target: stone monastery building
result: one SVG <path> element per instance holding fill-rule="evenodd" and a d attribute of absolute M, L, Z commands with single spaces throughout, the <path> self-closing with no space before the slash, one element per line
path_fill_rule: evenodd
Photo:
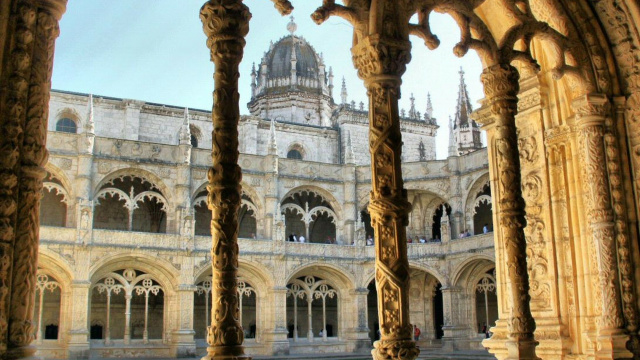
<path fill-rule="evenodd" d="M 50 152 L 41 205 L 40 240 L 35 313 L 38 355 L 57 358 L 98 357 L 165 357 L 204 354 L 211 307 L 211 211 L 207 205 L 207 172 L 211 165 L 212 124 L 210 112 L 139 101 L 52 90 L 50 95 L 47 145 Z M 286 36 L 271 44 L 251 74 L 252 97 L 248 105 L 250 115 L 242 116 L 238 127 L 242 188 L 239 220 L 239 317 L 244 329 L 247 354 L 281 354 L 368 351 L 378 336 L 377 296 L 374 281 L 375 252 L 367 238 L 376 239 L 367 207 L 371 190 L 368 111 L 363 104 L 349 103 L 346 84 L 334 90 L 334 73 L 308 42 L 297 33 L 292 19 Z M 444 160 L 435 160 L 435 137 L 438 127 L 429 97 L 421 114 L 411 94 L 411 109 L 401 112 L 403 177 L 411 207 L 407 229 L 411 284 L 409 302 L 411 321 L 423 332 L 418 342 L 422 348 L 480 348 L 481 332 L 498 319 L 495 277 L 493 223 L 487 151 L 481 144 L 479 127 L 469 116 L 472 110 L 461 70 L 457 109 L 451 109 L 449 156 Z"/>

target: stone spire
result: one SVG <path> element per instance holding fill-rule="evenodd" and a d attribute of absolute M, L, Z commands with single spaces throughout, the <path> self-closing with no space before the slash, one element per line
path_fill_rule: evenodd
<path fill-rule="evenodd" d="M 473 122 L 473 126 L 477 126 L 474 121 L 470 119 L 468 115 L 471 113 L 472 109 L 467 90 L 464 78 L 464 72 L 461 66 L 459 73 L 460 78 L 458 98 L 456 108 L 456 112 L 454 124 L 454 128 L 458 128 L 463 127 L 470 126 L 469 122 Z"/>
<path fill-rule="evenodd" d="M 482 148 L 482 145 L 479 127 L 475 121 L 470 118 L 470 116 L 472 109 L 464 79 L 464 72 L 461 67 L 459 72 L 460 78 L 459 91 L 455 117 L 453 127 L 456 150 L 457 155 L 463 155 L 477 150 Z"/>
<path fill-rule="evenodd" d="M 292 38 L 291 57 L 291 77 L 290 75 L 291 88 L 293 89 L 297 87 L 297 75 L 296 66 L 297 62 L 296 45 L 296 38 L 294 34 L 297 28 L 297 24 L 294 21 L 294 17 L 291 15 L 289 24 L 287 25 L 287 29 L 290 33 Z"/>
<path fill-rule="evenodd" d="M 251 78 L 251 98 L 254 99 L 256 95 L 257 89 L 257 84 L 256 80 L 257 76 L 255 65 L 255 61 L 252 65 Z"/>
<path fill-rule="evenodd" d="M 188 107 L 184 109 L 183 121 L 179 134 L 179 144 L 182 145 L 191 145 L 191 139 L 189 115 Z"/>
<path fill-rule="evenodd" d="M 270 135 L 268 145 L 268 154 L 271 155 L 277 155 L 278 148 L 277 145 L 276 136 L 275 121 L 272 117 L 270 127 Z"/>
<path fill-rule="evenodd" d="M 333 81 L 334 77 L 331 65 L 329 68 L 328 81 L 328 87 L 329 95 L 332 99 L 333 97 L 333 87 L 334 89 Z"/>
<path fill-rule="evenodd" d="M 95 134 L 94 112 L 93 105 L 93 97 L 90 93 L 87 106 L 88 110 L 87 119 L 83 128 L 83 132 L 84 142 L 79 142 L 79 149 L 81 153 L 92 154 L 94 150 Z"/>
<path fill-rule="evenodd" d="M 412 92 L 410 99 L 410 107 L 409 112 L 408 114 L 410 119 L 416 119 L 417 117 L 417 115 L 415 105 L 415 98 L 413 93 Z"/>
<path fill-rule="evenodd" d="M 347 95 L 348 97 L 346 83 L 344 76 L 343 76 L 342 80 L 341 97 L 341 104 L 346 105 L 348 101 Z"/>
<path fill-rule="evenodd" d="M 89 95 L 88 104 L 88 112 L 87 119 L 86 123 L 84 127 L 84 132 L 87 134 L 95 135 L 94 109 L 93 104 L 93 95 L 91 94 Z"/>
<path fill-rule="evenodd" d="M 448 156 L 458 156 L 457 143 L 454 132 L 453 121 L 450 115 L 449 117 L 449 141 L 448 152 Z"/>
<path fill-rule="evenodd" d="M 431 100 L 430 93 L 428 93 L 427 98 L 427 105 L 425 115 L 425 119 L 428 123 L 433 117 L 433 108 Z"/>
<path fill-rule="evenodd" d="M 345 151 L 345 164 L 355 164 L 355 156 L 353 151 L 351 138 L 350 133 L 350 131 L 347 131 L 347 135 Z"/>

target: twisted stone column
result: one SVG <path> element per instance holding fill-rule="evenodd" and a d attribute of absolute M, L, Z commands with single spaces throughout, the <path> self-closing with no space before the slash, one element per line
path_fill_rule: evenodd
<path fill-rule="evenodd" d="M 10 14 L 0 14 L 8 23 L 7 30 L 0 35 L 0 42 L 6 46 L 1 59 L 2 67 L 0 82 L 0 126 L 5 132 L 0 138 L 0 351 L 5 359 L 27 358 L 33 356 L 35 348 L 30 346 L 34 336 L 33 314 L 35 299 L 37 260 L 39 240 L 39 208 L 42 180 L 46 173 L 44 168 L 48 155 L 45 145 L 48 114 L 48 106 L 55 40 L 59 33 L 58 22 L 65 10 L 67 0 L 13 0 L 10 5 L 1 10 L 10 9 Z"/>
<path fill-rule="evenodd" d="M 372 188 L 369 209 L 371 220 L 376 236 L 376 281 L 381 339 L 375 342 L 372 352 L 374 359 L 414 359 L 419 355 L 419 350 L 412 339 L 413 329 L 409 317 L 409 266 L 407 256 L 406 229 L 410 207 L 403 184 L 401 169 L 401 151 L 402 145 L 398 107 L 400 92 L 401 77 L 410 58 L 410 43 L 406 41 L 386 41 L 377 36 L 370 36 L 365 38 L 352 48 L 353 60 L 360 78 L 364 80 L 368 93 L 370 103 L 369 120 L 369 137 L 371 158 Z"/>
<path fill-rule="evenodd" d="M 575 112 L 578 131 L 578 149 L 582 166 L 582 181 L 586 196 L 587 215 L 592 234 L 595 262 L 592 266 L 598 266 L 598 285 L 596 289 L 595 300 L 596 312 L 600 315 L 597 321 L 598 329 L 598 358 L 608 359 L 632 357 L 631 353 L 625 347 L 628 337 L 623 329 L 624 323 L 621 302 L 617 257 L 616 236 L 607 169 L 606 162 L 604 128 L 606 118 L 611 108 L 605 95 L 587 95 L 574 100 L 572 106 Z"/>
<path fill-rule="evenodd" d="M 491 108 L 492 118 L 495 124 L 493 140 L 489 147 L 495 156 L 497 188 L 494 195 L 499 205 L 498 218 L 498 227 L 505 250 L 507 273 L 510 289 L 511 314 L 508 322 L 507 359 L 539 359 L 534 352 L 538 342 L 534 340 L 535 323 L 530 309 L 529 283 L 526 259 L 526 242 L 523 229 L 526 225 L 525 214 L 525 204 L 522 196 L 520 163 L 517 142 L 515 119 L 517 109 L 519 86 L 519 75 L 516 69 L 509 65 L 498 64 L 486 68 L 481 76 L 487 104 Z"/>
<path fill-rule="evenodd" d="M 200 16 L 210 52 L 211 60 L 215 63 L 212 121 L 213 121 L 212 152 L 213 167 L 209 170 L 208 205 L 212 212 L 211 230 L 213 243 L 211 251 L 212 265 L 212 295 L 211 324 L 207 332 L 207 355 L 202 359 L 250 359 L 244 352 L 242 344 L 244 339 L 242 326 L 239 320 L 239 305 L 237 287 L 238 249 L 237 237 L 238 221 L 237 215 L 240 204 L 241 170 L 238 164 L 238 124 L 239 120 L 238 67 L 243 56 L 244 38 L 248 32 L 251 15 L 247 7 L 239 0 L 211 0 L 204 4 L 200 11 Z"/>

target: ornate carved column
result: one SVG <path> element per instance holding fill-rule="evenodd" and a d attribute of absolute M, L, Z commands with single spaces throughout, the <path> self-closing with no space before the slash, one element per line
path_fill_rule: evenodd
<path fill-rule="evenodd" d="M 369 208 L 372 224 L 376 234 L 376 283 L 378 298 L 378 311 L 380 322 L 381 339 L 374 343 L 373 357 L 378 360 L 387 359 L 414 359 L 419 355 L 419 350 L 412 339 L 413 329 L 409 317 L 409 266 L 407 256 L 406 229 L 410 207 L 403 184 L 401 169 L 401 151 L 402 145 L 398 107 L 400 92 L 401 77 L 410 58 L 410 45 L 409 41 L 384 40 L 375 34 L 365 38 L 352 48 L 353 60 L 360 78 L 364 80 L 368 93 L 370 103 L 369 120 L 369 136 L 372 170 L 372 188 Z"/>
<path fill-rule="evenodd" d="M 496 165 L 495 173 L 497 186 L 494 190 L 494 195 L 498 204 L 497 227 L 504 249 L 510 295 L 511 310 L 508 322 L 508 338 L 505 344 L 508 352 L 507 359 L 538 359 L 535 352 L 538 342 L 534 340 L 535 323 L 530 309 L 529 283 L 526 259 L 526 243 L 523 229 L 526 225 L 525 214 L 525 204 L 522 196 L 520 162 L 518 150 L 515 120 L 517 109 L 519 86 L 519 75 L 516 69 L 509 65 L 498 64 L 486 68 L 481 76 L 487 104 L 490 108 L 492 116 L 489 121 L 494 123 L 493 135 L 489 147 L 495 158 L 492 163 Z"/>
<path fill-rule="evenodd" d="M 596 313 L 600 315 L 597 322 L 598 332 L 598 346 L 597 357 L 604 359 L 625 358 L 634 356 L 626 349 L 626 343 L 629 338 L 624 330 L 624 323 L 621 305 L 616 243 L 616 233 L 614 227 L 614 214 L 611 204 L 611 196 L 606 162 L 604 124 L 611 108 L 605 95 L 586 95 L 575 100 L 572 105 L 576 116 L 576 122 L 578 130 L 578 150 L 582 165 L 583 185 L 586 196 L 587 216 L 592 236 L 592 266 L 597 266 L 599 285 L 596 289 L 595 300 Z"/>
<path fill-rule="evenodd" d="M 43 167 L 48 156 L 45 146 L 50 85 L 55 40 L 59 33 L 58 22 L 65 10 L 67 0 L 13 0 L 10 5 L 2 8 L 10 9 L 3 19 L 8 25 L 0 40 L 5 46 L 1 60 L 2 66 L 0 82 L 0 125 L 4 131 L 0 141 L 0 353 L 4 353 L 4 359 L 28 358 L 34 354 L 36 348 L 30 346 L 34 336 L 34 325 L 32 319 L 35 300 L 35 289 L 39 235 L 39 206 L 42 181 L 46 173 Z"/>
<path fill-rule="evenodd" d="M 248 32 L 251 15 L 248 8 L 239 0 L 211 0 L 204 4 L 200 11 L 200 16 L 210 52 L 211 59 L 215 64 L 212 120 L 213 124 L 212 143 L 212 153 L 213 167 L 209 170 L 208 205 L 212 212 L 211 230 L 213 243 L 211 251 L 212 265 L 212 315 L 211 324 L 207 330 L 208 354 L 202 359 L 250 359 L 244 352 L 243 345 L 244 335 L 239 319 L 237 284 L 238 252 L 237 234 L 238 222 L 237 215 L 240 204 L 241 170 L 238 164 L 238 124 L 239 120 L 238 67 L 243 56 L 244 38 Z"/>

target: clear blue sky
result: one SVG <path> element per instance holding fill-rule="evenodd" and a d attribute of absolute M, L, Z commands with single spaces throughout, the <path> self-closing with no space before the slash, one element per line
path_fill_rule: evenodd
<path fill-rule="evenodd" d="M 68 8 L 60 23 L 61 33 L 57 41 L 52 86 L 57 89 L 210 110 L 212 105 L 213 70 L 199 16 L 199 10 L 205 0 L 155 0 L 151 1 L 113 0 L 69 0 Z M 476 101 L 483 97 L 479 77 L 482 68 L 478 57 L 472 52 L 461 59 L 454 56 L 451 50 L 459 38 L 459 31 L 453 20 L 445 15 L 433 14 L 431 22 L 433 31 L 441 40 L 440 48 L 429 51 L 420 39 L 412 38 L 413 44 L 412 59 L 403 78 L 401 107 L 408 110 L 410 94 L 414 94 L 418 111 L 425 113 L 427 92 L 431 93 L 435 116 L 440 126 L 437 139 L 437 158 L 446 158 L 448 141 L 448 117 L 454 114 L 459 81 L 458 68 L 463 67 L 472 104 L 477 107 Z M 319 26 L 311 21 L 309 15 L 321 4 L 322 0 L 293 0 L 295 20 L 298 26 L 296 34 L 304 37 L 319 52 L 323 52 L 326 65 L 333 68 L 335 79 L 334 98 L 338 103 L 342 76 L 346 78 L 350 101 L 366 101 L 366 92 L 352 65 L 350 51 L 352 36 L 352 26 L 342 19 L 334 18 Z M 247 114 L 246 104 L 250 97 L 250 74 L 252 62 L 259 63 L 271 40 L 276 41 L 287 34 L 286 28 L 289 18 L 279 16 L 270 0 L 245 0 L 253 15 L 243 61 L 240 66 L 240 108 L 242 114 Z"/>

